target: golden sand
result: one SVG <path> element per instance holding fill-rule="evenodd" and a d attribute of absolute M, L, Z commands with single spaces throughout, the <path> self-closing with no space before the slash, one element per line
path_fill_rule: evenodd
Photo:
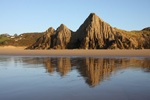
<path fill-rule="evenodd" d="M 49 50 L 24 50 L 25 47 L 18 47 L 9 46 L 5 47 L 0 47 L 0 55 L 19 56 L 83 56 L 87 57 L 85 56 L 102 57 L 150 57 L 150 50 L 103 50 L 105 49 L 97 50 L 84 50 L 80 49 L 68 50 L 53 50 L 55 49 Z"/>

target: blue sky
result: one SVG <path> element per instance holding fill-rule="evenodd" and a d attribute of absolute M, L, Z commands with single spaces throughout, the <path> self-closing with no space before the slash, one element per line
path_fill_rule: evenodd
<path fill-rule="evenodd" d="M 70 30 L 76 31 L 89 15 L 92 12 L 96 13 L 96 14 L 106 22 L 110 24 L 111 26 L 130 31 L 133 30 L 140 30 L 146 27 L 150 27 L 150 0 L 0 0 L 0 34 L 5 33 L 12 35 L 16 33 L 19 34 L 29 32 L 41 32 L 45 31 L 50 27 L 54 27 L 52 28 L 57 29 L 62 23 L 66 25 Z"/>

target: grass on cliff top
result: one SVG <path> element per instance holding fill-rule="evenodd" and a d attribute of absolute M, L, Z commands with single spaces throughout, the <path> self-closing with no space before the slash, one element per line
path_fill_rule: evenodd
<path fill-rule="evenodd" d="M 0 42 L 2 42 L 8 40 L 8 37 L 4 37 L 0 36 Z"/>
<path fill-rule="evenodd" d="M 133 38 L 138 38 L 139 37 L 143 34 L 150 34 L 150 32 L 148 31 L 127 31 L 115 28 L 118 32 L 122 33 Z"/>
<path fill-rule="evenodd" d="M 14 38 L 2 37 L 0 39 L 0 45 L 5 46 L 9 45 L 18 46 L 29 46 L 36 42 L 37 39 L 43 35 L 43 33 L 24 33 L 22 34 L 21 34 L 18 36 Z"/>

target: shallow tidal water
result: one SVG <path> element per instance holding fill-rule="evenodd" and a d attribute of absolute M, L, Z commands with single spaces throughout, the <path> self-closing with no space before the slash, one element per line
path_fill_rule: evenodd
<path fill-rule="evenodd" d="M 10 57 L 0 56 L 0 100 L 150 100 L 150 58 L 97 58 L 91 57 L 87 58 L 77 57 Z"/>

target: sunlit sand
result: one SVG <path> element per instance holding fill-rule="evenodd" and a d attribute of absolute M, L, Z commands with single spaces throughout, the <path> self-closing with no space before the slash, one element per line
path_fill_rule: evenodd
<path fill-rule="evenodd" d="M 78 56 L 89 57 L 87 56 L 93 57 L 91 56 L 96 57 L 150 57 L 150 50 L 146 49 L 142 50 L 118 50 L 120 49 L 116 50 L 103 50 L 105 49 L 97 50 L 84 50 L 80 49 L 66 50 L 54 50 L 56 49 L 48 50 L 24 50 L 25 47 L 18 47 L 9 46 L 5 47 L 0 47 L 0 55 L 4 55 L 19 56 Z"/>

